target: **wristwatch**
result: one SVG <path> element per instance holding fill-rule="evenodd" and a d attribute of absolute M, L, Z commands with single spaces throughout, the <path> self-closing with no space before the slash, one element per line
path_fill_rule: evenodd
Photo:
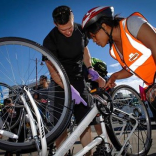
<path fill-rule="evenodd" d="M 93 68 L 93 66 L 89 66 L 87 69 Z"/>

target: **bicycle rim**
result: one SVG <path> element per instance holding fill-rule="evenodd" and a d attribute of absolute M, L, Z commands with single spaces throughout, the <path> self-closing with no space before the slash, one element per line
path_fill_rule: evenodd
<path fill-rule="evenodd" d="M 146 108 L 145 104 L 140 100 L 140 96 L 139 95 L 132 87 L 125 85 L 119 85 L 113 90 L 112 94 L 112 98 L 115 109 L 116 108 L 125 112 L 133 114 L 133 115 L 138 122 L 138 126 L 132 134 L 128 142 L 126 143 L 129 148 L 125 148 L 123 153 L 126 155 L 133 156 L 143 156 L 147 154 L 151 146 L 151 125 L 149 115 Z M 119 112 L 114 111 L 109 120 L 110 120 L 108 125 L 107 126 L 108 134 L 114 146 L 118 151 L 121 149 L 124 142 L 128 136 L 131 132 L 135 124 L 136 123 L 132 120 L 127 119 L 126 115 L 124 115 Z"/>
<path fill-rule="evenodd" d="M 19 151 L 25 153 L 29 148 L 29 151 L 35 151 L 36 149 L 34 141 L 32 138 L 32 134 L 29 121 L 32 120 L 27 117 L 27 113 L 24 108 L 22 102 L 19 97 L 22 92 L 23 95 L 23 86 L 29 88 L 31 94 L 34 98 L 34 94 L 45 94 L 47 95 L 46 104 L 34 99 L 39 109 L 43 122 L 47 139 L 47 143 L 53 142 L 62 132 L 66 127 L 71 116 L 72 112 L 71 97 L 70 90 L 69 81 L 64 69 L 57 59 L 46 49 L 37 43 L 27 39 L 15 37 L 8 37 L 6 38 L 0 38 L 0 53 L 1 57 L 0 66 L 0 82 L 7 84 L 11 88 L 17 92 L 12 96 L 10 91 L 7 96 L 14 100 L 15 105 L 22 106 L 20 107 L 23 111 L 23 115 L 25 113 L 16 126 L 16 132 L 14 129 L 14 134 L 16 134 L 20 137 L 18 140 L 14 139 L 9 139 L 5 136 L 0 139 L 0 145 L 1 149 L 15 151 Z M 42 55 L 46 56 L 50 60 L 59 76 L 60 80 L 63 85 L 63 89 L 53 81 L 50 74 L 48 69 L 44 62 L 42 62 Z M 48 78 L 49 87 L 46 93 L 42 92 L 42 93 L 37 90 L 39 83 L 39 79 L 40 75 L 46 75 Z M 26 95 L 24 95 L 27 102 L 32 112 L 35 121 L 37 122 L 35 114 L 29 100 Z M 11 132 L 11 128 L 1 127 L 1 131 L 4 129 Z M 3 95 L 1 98 L 3 100 L 7 97 Z"/>
<path fill-rule="evenodd" d="M 21 109 L 17 109 L 17 107 L 7 106 L 9 107 L 4 107 L 3 100 L 5 96 L 5 100 L 6 98 L 10 98 L 17 93 L 16 92 L 12 87 L 11 87 L 6 84 L 0 82 L 0 96 L 1 94 L 0 101 L 0 128 L 3 129 L 2 127 L 6 127 L 12 129 L 18 124 L 19 124 L 19 120 L 22 114 L 22 113 Z M 8 112 L 7 114 L 7 110 L 10 110 L 8 109 L 12 109 L 13 113 L 13 115 L 10 115 Z M 15 117 L 15 116 L 18 112 L 18 116 L 20 117 L 16 118 Z M 13 103 L 17 103 L 14 100 L 13 98 Z M 8 119 L 9 117 L 9 122 L 5 119 Z"/>

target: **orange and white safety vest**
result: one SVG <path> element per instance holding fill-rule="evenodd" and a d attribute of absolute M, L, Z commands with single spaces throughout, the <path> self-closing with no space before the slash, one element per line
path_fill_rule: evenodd
<path fill-rule="evenodd" d="M 133 36 L 132 36 L 127 27 L 127 18 L 120 21 L 121 38 L 122 42 L 123 54 L 121 58 L 121 55 L 117 48 L 116 48 L 114 44 L 112 46 L 110 50 L 110 55 L 119 62 L 122 67 L 128 71 L 135 74 L 137 76 L 144 81 L 147 85 L 151 85 L 154 81 L 154 77 L 156 70 L 156 66 L 154 60 L 152 56 L 151 50 L 144 45 L 138 40 Z M 135 12 L 137 13 L 133 13 L 131 16 L 136 15 L 134 16 L 139 16 L 145 19 L 146 20 L 144 16 L 139 13 Z"/>

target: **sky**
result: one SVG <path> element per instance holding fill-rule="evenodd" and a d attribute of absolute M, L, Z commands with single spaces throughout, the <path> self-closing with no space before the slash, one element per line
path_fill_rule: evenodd
<path fill-rule="evenodd" d="M 115 14 L 119 14 L 123 17 L 127 17 L 134 12 L 139 12 L 144 15 L 151 25 L 156 26 L 156 22 L 155 18 L 156 10 L 155 8 L 156 4 L 156 0 L 0 0 L 0 37 L 8 37 L 10 36 L 26 38 L 34 41 L 42 45 L 42 42 L 45 37 L 54 26 L 52 16 L 51 17 L 52 12 L 56 7 L 61 5 L 65 5 L 69 6 L 72 10 L 74 14 L 74 18 L 75 22 L 80 23 L 82 22 L 82 19 L 85 13 L 92 8 L 98 6 L 113 6 L 115 10 Z M 88 46 L 91 56 L 94 57 L 99 58 L 104 61 L 107 65 L 109 75 L 121 69 L 119 63 L 112 58 L 109 54 L 109 45 L 104 48 L 98 46 L 90 40 Z M 134 76 L 124 80 L 117 81 L 117 84 L 127 84 L 133 87 L 138 91 L 138 84 L 143 85 L 143 82 Z"/>

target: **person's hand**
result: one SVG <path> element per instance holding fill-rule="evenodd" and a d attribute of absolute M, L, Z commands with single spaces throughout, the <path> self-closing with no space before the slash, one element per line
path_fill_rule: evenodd
<path fill-rule="evenodd" d="M 110 77 L 108 80 L 108 81 L 105 86 L 104 88 L 114 88 L 116 85 L 114 77 Z"/>
<path fill-rule="evenodd" d="M 102 88 L 104 88 L 106 84 L 105 78 L 104 80 L 101 76 L 97 79 L 96 83 L 97 82 L 99 87 Z"/>
<path fill-rule="evenodd" d="M 47 100 L 45 99 L 41 99 L 40 102 L 43 103 L 47 103 Z"/>
<path fill-rule="evenodd" d="M 71 85 L 72 101 L 73 99 L 75 102 L 75 104 L 80 104 L 82 102 L 86 107 L 87 105 L 87 104 L 84 100 L 80 95 L 78 91 Z"/>
<path fill-rule="evenodd" d="M 97 73 L 93 68 L 89 68 L 88 71 L 88 72 L 91 76 L 91 80 L 94 81 L 96 81 L 99 77 L 98 71 Z"/>

